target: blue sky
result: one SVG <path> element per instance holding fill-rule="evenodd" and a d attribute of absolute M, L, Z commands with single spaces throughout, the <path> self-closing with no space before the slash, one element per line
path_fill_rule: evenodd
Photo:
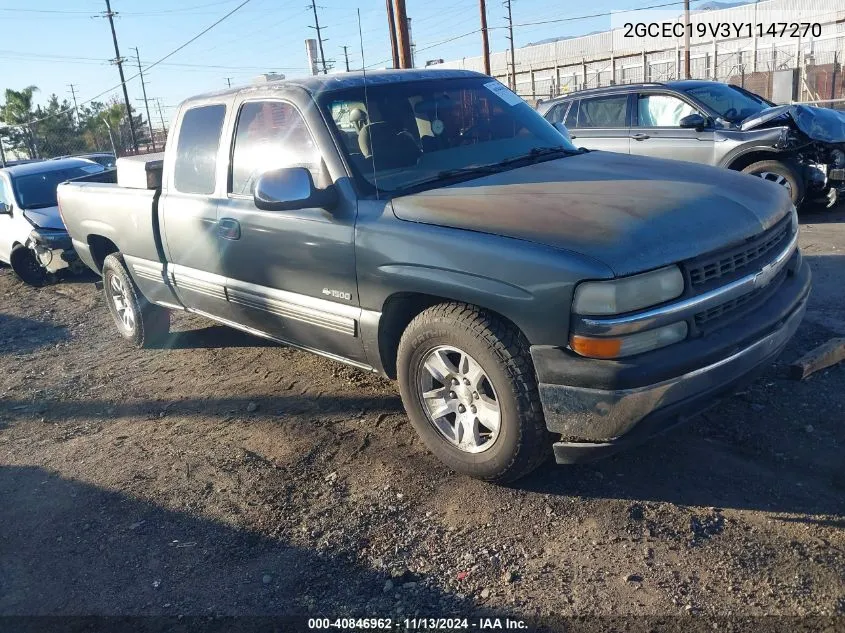
<path fill-rule="evenodd" d="M 105 0 L 0 0 L 0 22 L 4 35 L 0 48 L 0 91 L 34 84 L 41 89 L 35 100 L 43 103 L 52 92 L 70 100 L 70 83 L 75 84 L 80 103 L 119 84 L 118 70 L 107 61 L 115 56 L 107 19 L 96 16 L 105 10 Z M 227 76 L 233 85 L 247 83 L 260 72 L 276 71 L 291 76 L 306 74 L 305 38 L 313 36 L 313 15 L 307 0 L 252 0 L 232 16 L 162 64 L 146 72 L 148 96 L 160 98 L 166 120 L 177 103 L 189 95 L 225 87 Z M 172 51 L 240 4 L 242 0 L 112 0 L 112 9 L 119 14 L 115 21 L 122 55 L 133 59 L 126 69 L 127 77 L 137 74 L 132 47 L 139 47 L 143 67 Z M 318 0 L 318 11 L 324 32 L 326 57 L 343 66 L 343 44 L 348 46 L 352 68 L 361 66 L 356 9 L 361 10 L 366 65 L 386 65 L 390 55 L 384 0 Z M 478 0 L 406 0 L 415 42 L 420 49 L 479 28 Z M 569 0 L 513 0 L 514 23 L 573 17 L 647 5 L 656 0 L 593 0 L 588 3 Z M 610 28 L 610 16 L 515 29 L 517 47 L 554 36 L 575 35 Z M 480 54 L 480 34 L 474 34 L 423 50 L 416 58 L 419 65 L 432 58 L 450 59 Z M 491 51 L 506 49 L 505 22 L 502 0 L 488 0 L 488 25 L 491 29 Z M 128 81 L 129 94 L 136 107 L 142 106 L 139 79 Z M 99 99 L 120 94 L 117 88 Z"/>

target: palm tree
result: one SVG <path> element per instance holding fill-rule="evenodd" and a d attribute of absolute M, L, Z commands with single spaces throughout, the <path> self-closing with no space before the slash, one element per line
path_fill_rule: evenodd
<path fill-rule="evenodd" d="M 11 89 L 5 89 L 5 104 L 2 109 L 2 119 L 10 128 L 9 136 L 15 146 L 24 146 L 30 154 L 30 158 L 37 158 L 38 152 L 32 127 L 33 115 L 33 94 L 39 90 L 35 85 L 31 85 L 19 91 Z"/>

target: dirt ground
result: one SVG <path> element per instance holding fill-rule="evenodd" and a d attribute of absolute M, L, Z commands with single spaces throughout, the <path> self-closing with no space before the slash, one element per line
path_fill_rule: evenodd
<path fill-rule="evenodd" d="M 485 613 L 528 619 L 540 616 L 677 616 L 692 623 L 713 616 L 845 616 L 845 366 L 830 368 L 801 383 L 788 379 L 784 365 L 832 336 L 845 336 L 845 210 L 804 216 L 801 243 L 814 271 L 815 286 L 806 320 L 780 361 L 751 386 L 692 423 L 637 449 L 595 464 L 571 467 L 549 464 L 512 487 L 498 487 L 454 475 L 428 454 L 409 426 L 393 383 L 302 352 L 268 343 L 191 316 L 175 315 L 172 340 L 163 349 L 136 351 L 120 342 L 101 295 L 89 280 L 36 290 L 23 287 L 8 269 L 0 270 L 0 615 L 267 615 L 468 616 Z"/>

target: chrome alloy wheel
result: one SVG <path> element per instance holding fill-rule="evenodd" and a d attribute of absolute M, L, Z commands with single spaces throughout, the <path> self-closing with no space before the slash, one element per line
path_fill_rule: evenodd
<path fill-rule="evenodd" d="M 776 173 L 764 171 L 752 174 L 770 182 L 772 182 L 781 186 L 785 187 L 790 194 L 792 193 L 792 188 L 787 178 L 782 175 Z"/>
<path fill-rule="evenodd" d="M 109 297 L 113 304 L 116 313 L 127 333 L 134 333 L 135 325 L 135 314 L 130 300 L 129 291 L 123 281 L 118 275 L 112 274 L 109 280 Z"/>
<path fill-rule="evenodd" d="M 428 352 L 422 359 L 417 375 L 418 396 L 429 421 L 445 440 L 463 452 L 480 453 L 492 447 L 498 437 L 501 426 L 501 411 L 495 389 L 479 363 L 464 351 L 450 346 L 439 346 Z"/>

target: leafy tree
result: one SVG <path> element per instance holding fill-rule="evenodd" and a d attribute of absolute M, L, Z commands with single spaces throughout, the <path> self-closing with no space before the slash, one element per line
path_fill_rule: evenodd
<path fill-rule="evenodd" d="M 11 89 L 5 89 L 5 103 L 0 110 L 0 119 L 5 125 L 6 135 L 13 150 L 26 152 L 30 158 L 38 158 L 38 152 L 36 142 L 31 123 L 34 119 L 33 106 L 33 96 L 38 90 L 37 86 L 31 85 L 19 91 Z"/>
<path fill-rule="evenodd" d="M 92 151 L 116 151 L 120 156 L 132 151 L 131 135 L 125 105 L 115 98 L 106 103 L 95 101 L 82 106 L 76 111 L 67 100 L 60 100 L 55 94 L 51 95 L 45 104 L 33 108 L 33 94 L 39 90 L 34 85 L 20 91 L 6 90 L 4 104 L 0 105 L 0 131 L 6 148 L 31 158 L 45 158 Z M 149 143 L 146 121 L 132 107 L 130 111 L 139 145 Z"/>

